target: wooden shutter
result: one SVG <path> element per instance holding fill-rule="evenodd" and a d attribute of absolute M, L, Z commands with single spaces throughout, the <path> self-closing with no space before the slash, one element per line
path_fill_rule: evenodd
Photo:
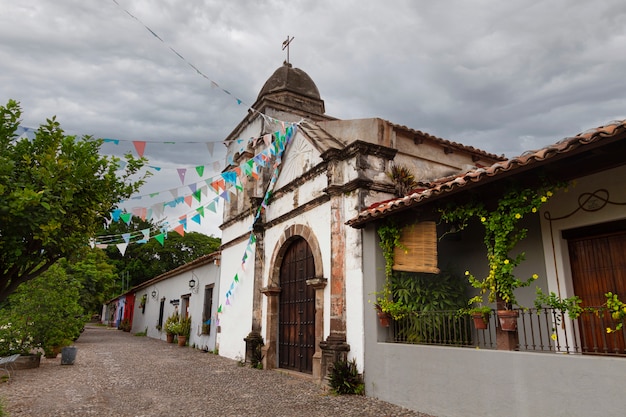
<path fill-rule="evenodd" d="M 417 272 L 423 272 L 437 274 L 440 272 L 438 266 L 436 223 L 432 221 L 425 221 L 404 227 L 401 231 L 400 241 L 401 247 L 394 248 L 394 264 L 393 269 L 398 271 Z"/>

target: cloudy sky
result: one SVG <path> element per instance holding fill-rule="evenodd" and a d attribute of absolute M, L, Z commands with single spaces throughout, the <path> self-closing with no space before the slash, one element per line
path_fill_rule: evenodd
<path fill-rule="evenodd" d="M 269 76 L 287 59 L 281 45 L 288 35 L 295 37 L 290 48 L 290 63 L 308 73 L 317 84 L 329 115 L 343 119 L 379 117 L 448 139 L 510 157 L 626 116 L 626 3 L 620 0 L 570 1 L 491 0 L 395 1 L 327 0 L 220 1 L 216 0 L 0 0 L 0 100 L 4 105 L 10 97 L 22 102 L 24 126 L 34 127 L 54 114 L 68 133 L 119 139 L 121 144 L 103 149 L 110 152 L 134 151 L 132 141 L 147 141 L 145 156 L 164 170 L 154 177 L 145 192 L 166 191 L 181 184 L 175 168 L 210 164 L 223 157 L 223 147 L 218 144 L 210 155 L 204 142 L 219 142 L 237 125 Z M 219 235 L 217 218 L 207 232 Z M 205 77 L 192 69 L 193 64 Z"/>

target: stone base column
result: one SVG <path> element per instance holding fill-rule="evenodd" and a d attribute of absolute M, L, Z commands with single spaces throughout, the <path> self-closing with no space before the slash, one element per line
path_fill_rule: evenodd
<path fill-rule="evenodd" d="M 281 287 L 266 287 L 260 290 L 267 298 L 266 336 L 266 344 L 261 349 L 263 357 L 262 365 L 264 369 L 275 369 L 277 366 L 277 348 L 278 326 L 279 302 L 278 297 L 281 292 Z"/>
<path fill-rule="evenodd" d="M 346 342 L 344 337 L 340 335 L 335 335 L 331 333 L 326 340 L 320 343 L 320 347 L 322 352 L 321 357 L 321 380 L 326 384 L 328 384 L 328 376 L 332 369 L 333 364 L 338 361 L 347 361 L 347 354 L 351 348 Z"/>
<path fill-rule="evenodd" d="M 497 350 L 508 350 L 512 351 L 518 349 L 519 342 L 519 338 L 518 329 L 514 331 L 503 331 L 500 325 L 497 321 L 496 334 L 496 346 Z M 497 300 L 496 305 L 497 310 L 505 310 L 511 305 L 508 305 L 504 302 L 500 300 Z"/>
<path fill-rule="evenodd" d="M 328 280 L 325 278 L 315 278 L 306 281 L 307 285 L 312 286 L 315 290 L 315 351 L 312 358 L 312 373 L 315 381 L 321 381 L 323 377 L 321 364 L 322 356 L 322 352 L 320 346 L 323 340 L 324 328 L 323 329 L 324 317 L 324 289 L 326 286 Z"/>
<path fill-rule="evenodd" d="M 260 363 L 262 363 L 263 357 L 264 355 L 262 351 L 264 344 L 262 336 L 258 332 L 252 331 L 244 340 L 246 344 L 245 362 L 251 364 L 252 366 L 256 366 Z"/>

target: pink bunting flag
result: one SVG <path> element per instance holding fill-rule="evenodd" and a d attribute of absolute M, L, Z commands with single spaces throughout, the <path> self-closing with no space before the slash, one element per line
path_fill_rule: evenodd
<path fill-rule="evenodd" d="M 146 143 L 145 141 L 133 141 L 133 144 L 139 156 L 139 157 L 143 157 L 145 149 Z"/>
<path fill-rule="evenodd" d="M 192 206 L 192 199 L 193 199 L 192 195 L 187 195 L 189 196 L 185 196 L 184 199 L 185 203 L 190 207 Z"/>

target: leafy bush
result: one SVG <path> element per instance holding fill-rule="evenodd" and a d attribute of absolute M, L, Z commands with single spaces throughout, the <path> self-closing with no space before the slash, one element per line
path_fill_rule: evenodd
<path fill-rule="evenodd" d="M 329 383 L 333 392 L 337 394 L 360 395 L 364 395 L 364 385 L 361 374 L 359 374 L 355 358 L 350 361 L 338 361 L 333 364 L 329 378 Z"/>
<path fill-rule="evenodd" d="M 64 269 L 56 263 L 47 271 L 38 277 L 23 284 L 10 297 L 0 311 L 0 338 L 5 341 L 0 343 L 0 354 L 20 353 L 25 354 L 41 347 L 45 352 L 50 352 L 55 348 L 65 345 L 78 338 L 87 320 L 83 313 L 82 307 L 78 304 L 80 285 L 75 279 L 67 275 Z"/>

